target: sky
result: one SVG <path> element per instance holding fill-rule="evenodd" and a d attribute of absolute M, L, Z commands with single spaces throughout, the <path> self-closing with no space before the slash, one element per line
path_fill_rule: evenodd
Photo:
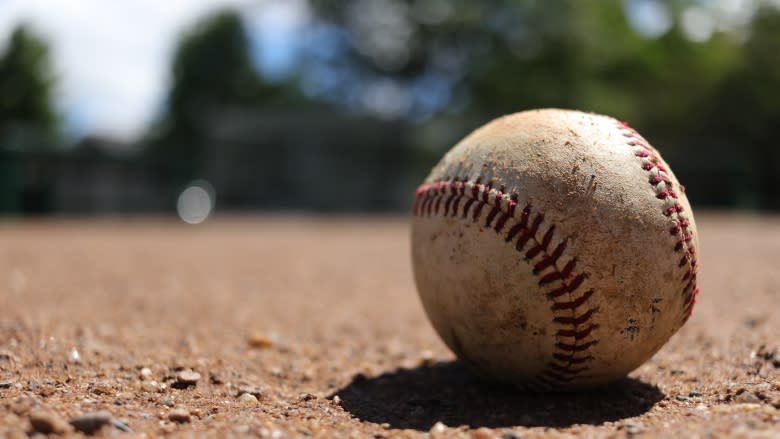
<path fill-rule="evenodd" d="M 111 0 L 0 0 L 0 47 L 4 47 L 10 33 L 19 22 L 26 22 L 50 44 L 52 62 L 58 78 L 57 103 L 65 118 L 66 129 L 74 138 L 90 132 L 130 141 L 138 137 L 160 111 L 169 82 L 168 72 L 171 55 L 178 37 L 202 16 L 221 7 L 236 7 L 243 12 L 254 41 L 264 49 L 256 61 L 272 75 L 283 74 L 291 52 L 284 46 L 290 43 L 294 34 L 308 20 L 308 10 L 303 0 Z"/>
<path fill-rule="evenodd" d="M 282 78 L 294 64 L 295 48 L 313 18 L 305 0 L 0 0 L 0 47 L 4 46 L 9 34 L 18 23 L 25 22 L 50 43 L 53 64 L 58 77 L 57 104 L 65 118 L 66 131 L 75 139 L 90 133 L 131 141 L 141 135 L 162 109 L 169 84 L 169 62 L 178 37 L 201 17 L 220 7 L 234 7 L 241 11 L 249 31 L 256 62 L 267 79 Z M 757 0 L 700 0 L 682 14 L 681 26 L 693 41 L 706 41 L 714 31 L 738 24 L 750 17 Z M 671 28 L 672 22 L 669 9 L 659 0 L 623 0 L 628 21 L 636 31 L 648 38 L 657 38 Z M 387 91 L 387 84 L 380 81 L 376 93 Z M 377 3 L 383 0 L 366 0 L 365 3 Z M 780 0 L 771 0 L 779 7 Z"/>

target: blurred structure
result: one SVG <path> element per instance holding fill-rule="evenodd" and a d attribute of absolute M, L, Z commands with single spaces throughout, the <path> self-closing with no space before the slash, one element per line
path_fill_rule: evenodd
<path fill-rule="evenodd" d="M 413 189 L 444 151 L 475 127 L 500 114 L 542 107 L 564 107 L 609 114 L 628 121 L 661 150 L 685 185 L 693 205 L 751 209 L 780 209 L 780 154 L 773 131 L 780 120 L 780 3 L 767 0 L 637 0 L 590 2 L 568 0 L 518 2 L 506 0 L 471 2 L 463 0 L 293 0 L 264 2 L 267 12 L 283 6 L 301 12 L 305 25 L 293 33 L 275 34 L 266 28 L 275 16 L 257 21 L 254 9 L 220 11 L 203 18 L 182 35 L 171 58 L 171 79 L 164 108 L 143 137 L 129 143 L 92 135 L 71 144 L 63 139 L 53 100 L 53 80 L 45 42 L 21 25 L 13 34 L 0 60 L 0 211 L 5 213 L 110 212 L 117 213 L 175 211 L 193 181 L 202 180 L 214 188 L 218 210 L 375 211 L 407 209 Z M 285 63 L 269 65 L 271 54 L 284 36 Z"/>

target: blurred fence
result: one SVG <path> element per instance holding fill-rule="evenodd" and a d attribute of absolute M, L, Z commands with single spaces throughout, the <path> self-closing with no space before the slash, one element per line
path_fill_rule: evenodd
<path fill-rule="evenodd" d="M 413 131 L 408 123 L 361 118 L 350 118 L 327 111 L 293 112 L 253 112 L 237 109 L 211 113 L 198 141 L 201 159 L 196 162 L 189 156 L 178 157 L 176 161 L 155 159 L 143 154 L 116 155 L 116 145 L 106 144 L 106 139 L 86 138 L 73 151 L 49 150 L 40 151 L 0 149 L 0 208 L 2 212 L 42 214 L 53 213 L 136 213 L 173 211 L 177 197 L 192 179 L 206 180 L 214 188 L 220 209 L 231 211 L 264 210 L 300 211 L 390 211 L 407 209 L 415 187 L 426 171 L 420 163 L 431 163 L 436 152 L 417 149 L 412 142 Z M 177 169 L 186 169 L 184 180 Z"/>
<path fill-rule="evenodd" d="M 167 212 L 175 209 L 177 197 L 192 179 L 203 179 L 215 188 L 218 209 L 225 211 L 296 211 L 301 212 L 404 211 L 409 208 L 415 188 L 446 149 L 477 124 L 473 121 L 451 120 L 439 127 L 440 132 L 432 137 L 442 143 L 430 147 L 421 146 L 430 127 L 360 118 L 353 119 L 329 112 L 290 113 L 233 110 L 213 114 L 201 140 L 205 159 L 193 164 L 190 157 L 180 157 L 177 162 L 154 160 L 141 154 L 116 155 L 114 146 L 103 144 L 106 140 L 87 138 L 73 151 L 40 151 L 0 149 L 0 212 L 37 214 L 66 213 L 74 214 Z M 652 138 L 678 176 L 694 206 L 751 209 L 758 207 L 759 184 L 745 149 L 717 146 L 714 139 L 687 139 L 684 145 L 667 148 Z M 172 166 L 190 169 L 187 179 L 177 178 Z"/>
<path fill-rule="evenodd" d="M 0 59 L 0 213 L 141 213 L 174 211 L 182 193 L 194 181 L 202 181 L 215 192 L 217 209 L 228 211 L 267 210 L 300 211 L 406 211 L 416 186 L 446 150 L 470 131 L 499 114 L 545 107 L 573 108 L 625 118 L 664 154 L 696 207 L 780 210 L 780 153 L 774 133 L 780 122 L 780 10 L 776 1 L 752 0 L 737 3 L 721 1 L 635 0 L 515 2 L 507 0 L 472 2 L 461 0 L 296 0 L 295 7 L 306 12 L 297 31 L 274 35 L 276 43 L 284 36 L 290 62 L 283 75 L 271 76 L 258 59 L 268 47 L 257 42 L 272 33 L 253 19 L 253 10 L 222 10 L 203 18 L 181 35 L 170 61 L 170 82 L 160 113 L 133 144 L 89 136 L 72 146 L 63 141 L 53 103 L 54 81 L 45 42 L 20 25 Z M 293 4 L 280 1 L 262 2 L 261 8 Z"/>

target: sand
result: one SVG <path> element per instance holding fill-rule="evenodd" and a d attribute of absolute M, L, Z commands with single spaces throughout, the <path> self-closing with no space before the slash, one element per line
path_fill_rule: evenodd
<path fill-rule="evenodd" d="M 167 219 L 151 218 L 121 221 L 112 219 L 6 220 L 0 223 L 0 437 L 23 437 L 47 429 L 61 435 L 95 434 L 122 437 L 421 437 L 531 438 L 538 437 L 780 437 L 780 218 L 706 213 L 697 215 L 701 240 L 700 300 L 690 321 L 658 354 L 624 380 L 607 387 L 574 394 L 521 394 L 509 388 L 479 382 L 460 366 L 431 329 L 417 297 L 410 267 L 407 217 L 269 217 L 217 218 L 197 227 Z"/>

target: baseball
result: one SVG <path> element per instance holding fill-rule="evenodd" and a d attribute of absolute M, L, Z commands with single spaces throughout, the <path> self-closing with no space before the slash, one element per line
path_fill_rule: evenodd
<path fill-rule="evenodd" d="M 636 131 L 612 117 L 557 109 L 546 109 L 517 113 L 494 120 L 463 139 L 442 158 L 416 192 L 412 224 L 412 256 L 415 279 L 424 309 L 438 334 L 463 363 L 483 377 L 531 389 L 573 389 L 593 386 L 621 379 L 655 354 L 690 317 L 697 296 L 698 240 L 694 219 L 682 186 L 656 150 Z"/>

